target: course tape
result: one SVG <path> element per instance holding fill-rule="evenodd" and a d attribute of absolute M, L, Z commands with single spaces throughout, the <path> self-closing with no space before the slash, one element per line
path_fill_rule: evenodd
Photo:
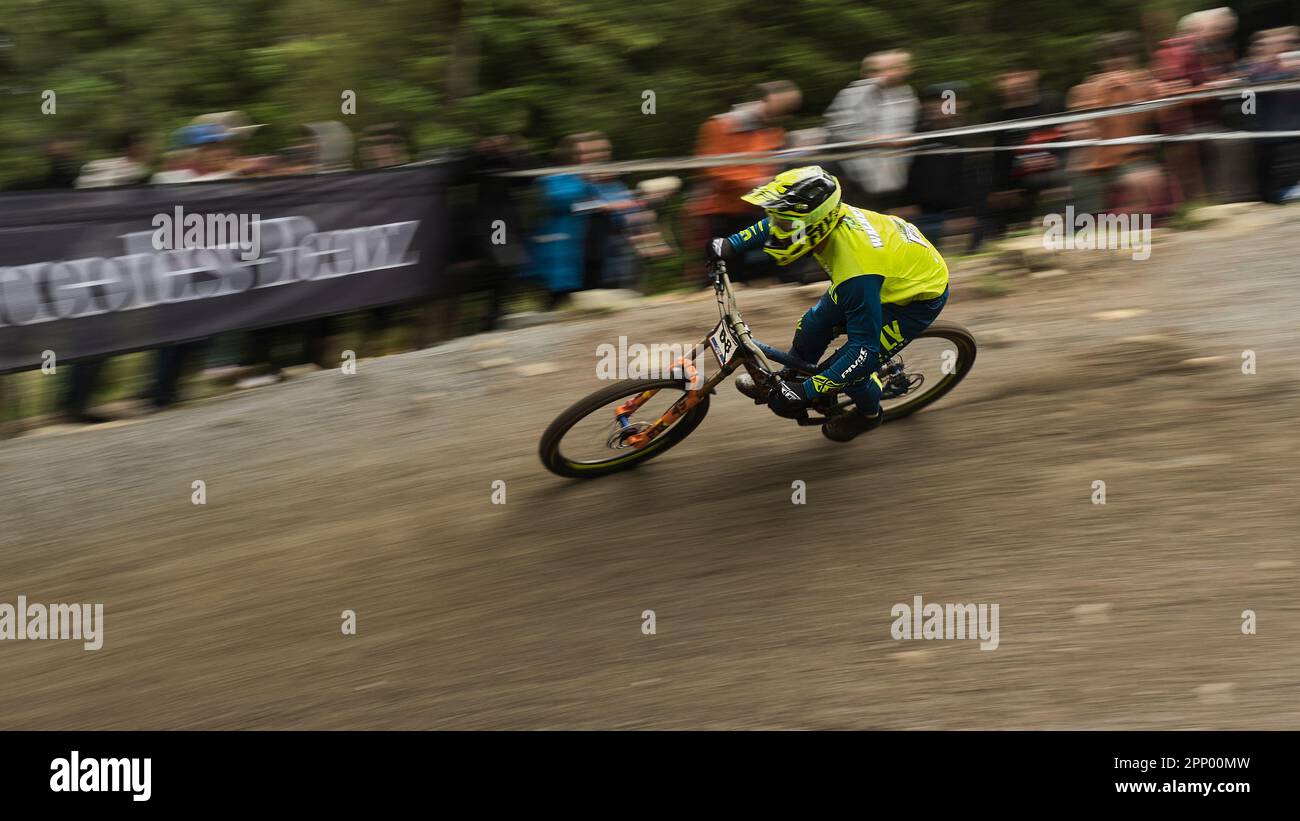
<path fill-rule="evenodd" d="M 535 177 L 566 173 L 606 173 L 615 174 L 698 169 L 734 165 L 788 165 L 792 162 L 834 161 L 870 155 L 892 157 L 1006 151 L 1079 148 L 1096 146 L 1300 137 L 1300 131 L 1243 131 L 1137 135 L 1123 138 L 1065 140 L 1021 145 L 924 148 L 925 144 L 952 138 L 976 136 L 1007 131 L 1034 130 L 1050 126 L 1143 113 L 1203 100 L 1259 95 L 1283 91 L 1300 91 L 1300 81 L 1233 86 L 1099 108 L 1083 109 L 1060 114 L 922 132 L 894 138 L 832 143 L 766 152 L 674 157 L 546 167 L 499 173 L 504 177 Z"/>

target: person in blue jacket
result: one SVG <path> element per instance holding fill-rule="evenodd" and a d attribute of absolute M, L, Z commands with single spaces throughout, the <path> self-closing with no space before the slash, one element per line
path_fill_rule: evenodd
<path fill-rule="evenodd" d="M 606 216 L 611 220 L 608 229 L 617 231 L 621 227 L 620 212 L 635 205 L 627 188 L 618 180 L 602 178 L 594 181 L 585 174 L 570 172 L 543 177 L 539 181 L 543 213 L 531 242 L 532 276 L 542 281 L 550 293 L 552 307 L 562 296 L 585 288 L 611 284 L 605 281 L 611 260 L 605 257 L 605 242 L 594 252 L 601 256 L 589 259 L 589 236 L 594 216 Z M 610 153 L 609 140 L 597 131 L 567 136 L 556 153 L 558 161 L 570 166 L 606 161 Z"/>

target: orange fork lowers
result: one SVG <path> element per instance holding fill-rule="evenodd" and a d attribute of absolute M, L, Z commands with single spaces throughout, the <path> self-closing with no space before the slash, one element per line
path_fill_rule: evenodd
<path fill-rule="evenodd" d="M 626 442 L 635 449 L 642 449 L 702 400 L 702 393 L 698 390 L 690 390 L 676 402 L 649 428 L 644 431 L 627 437 Z M 615 409 L 615 417 L 622 417 L 632 413 L 658 392 L 657 389 L 642 393 Z M 698 384 L 698 372 L 693 360 L 683 357 L 675 361 L 671 367 L 675 369 L 678 365 L 682 366 L 688 380 L 687 385 Z"/>

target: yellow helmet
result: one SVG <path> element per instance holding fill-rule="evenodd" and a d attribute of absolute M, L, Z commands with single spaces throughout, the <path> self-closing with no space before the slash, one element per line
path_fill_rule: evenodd
<path fill-rule="evenodd" d="M 783 172 L 768 183 L 744 195 L 741 199 L 764 209 L 769 217 L 769 232 L 763 249 L 781 266 L 790 264 L 818 245 L 838 223 L 842 195 L 839 180 L 818 166 L 808 166 Z"/>

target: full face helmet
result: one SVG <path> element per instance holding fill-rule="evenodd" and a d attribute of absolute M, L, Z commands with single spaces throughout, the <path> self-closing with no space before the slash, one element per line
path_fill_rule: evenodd
<path fill-rule="evenodd" d="M 819 166 L 808 166 L 783 172 L 768 183 L 743 196 L 742 200 L 765 209 L 769 220 L 769 233 L 763 250 L 780 265 L 788 265 L 803 256 L 824 240 L 837 224 L 842 195 L 839 181 Z"/>

